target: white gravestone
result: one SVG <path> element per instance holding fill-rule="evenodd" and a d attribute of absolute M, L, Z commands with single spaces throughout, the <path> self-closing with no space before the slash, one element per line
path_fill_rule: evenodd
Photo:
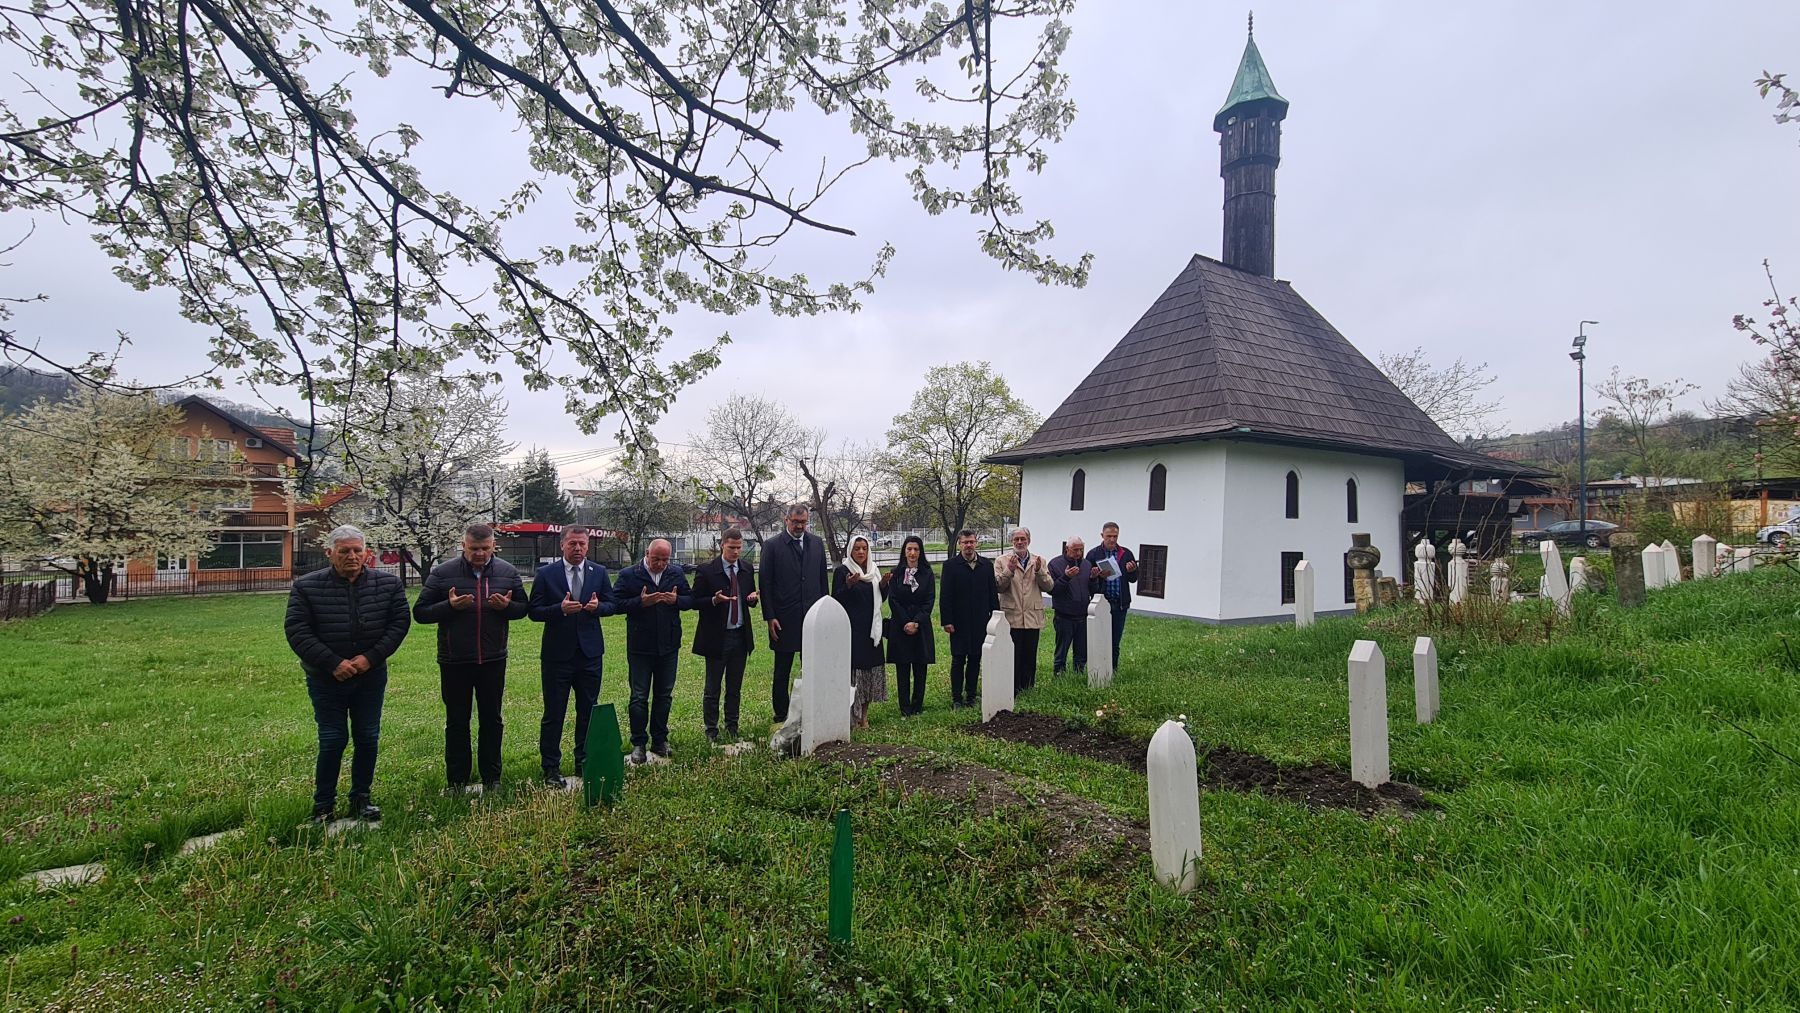
<path fill-rule="evenodd" d="M 1698 579 L 1716 576 L 1718 564 L 1718 541 L 1709 535 L 1703 534 L 1692 541 L 1693 573 L 1694 578 Z"/>
<path fill-rule="evenodd" d="M 1293 575 L 1295 600 L 1295 628 L 1305 628 L 1313 625 L 1315 614 L 1315 591 L 1316 587 L 1315 574 L 1308 561 L 1303 559 L 1296 564 Z"/>
<path fill-rule="evenodd" d="M 1014 645 L 1010 634 L 1011 630 L 1003 611 L 995 610 L 988 623 L 982 650 L 981 710 L 983 722 L 989 721 L 999 712 L 1012 710 L 1014 706 Z M 1105 648 L 1110 652 L 1110 632 Z"/>
<path fill-rule="evenodd" d="M 1202 853 L 1196 751 L 1192 741 L 1181 722 L 1170 720 L 1164 722 L 1152 738 L 1147 751 L 1147 768 L 1151 847 L 1156 879 L 1181 893 L 1189 892 L 1198 885 L 1198 868 Z"/>
<path fill-rule="evenodd" d="M 1570 560 L 1569 567 L 1568 584 L 1571 595 L 1587 590 L 1588 580 L 1588 566 L 1586 558 L 1582 556 L 1577 556 Z"/>
<path fill-rule="evenodd" d="M 850 713 L 854 691 L 851 679 L 851 630 L 847 613 L 834 598 L 827 596 L 814 603 L 805 616 L 802 637 L 802 679 L 800 687 L 803 716 L 800 750 L 802 755 L 809 755 L 821 744 L 837 741 L 850 741 Z"/>
<path fill-rule="evenodd" d="M 1497 560 L 1490 566 L 1490 595 L 1493 600 L 1499 602 L 1509 602 L 1511 597 L 1510 564 L 1503 560 Z"/>
<path fill-rule="evenodd" d="M 1421 539 L 1414 548 L 1415 561 L 1413 565 L 1413 580 L 1415 591 L 1415 599 L 1420 605 L 1429 604 L 1436 599 L 1437 587 L 1437 576 L 1435 564 L 1436 551 L 1435 546 L 1425 539 Z"/>
<path fill-rule="evenodd" d="M 1642 565 L 1646 590 L 1662 588 L 1665 583 L 1663 571 L 1664 552 L 1659 544 L 1652 542 L 1641 551 Z"/>
<path fill-rule="evenodd" d="M 1468 598 L 1470 564 L 1466 557 L 1467 545 L 1458 539 L 1451 542 L 1452 557 L 1449 564 L 1448 585 L 1448 599 L 1451 604 L 1460 604 Z"/>
<path fill-rule="evenodd" d="M 1088 686 L 1092 689 L 1104 688 L 1110 685 L 1114 674 L 1111 646 L 1111 604 L 1104 600 L 1090 601 L 1087 612 L 1086 624 L 1088 648 L 1087 667 Z"/>
<path fill-rule="evenodd" d="M 1542 586 L 1542 595 L 1551 600 L 1560 614 L 1568 615 L 1570 604 L 1570 592 L 1568 580 L 1561 561 L 1560 551 L 1555 541 L 1551 539 L 1546 539 L 1540 542 L 1539 549 L 1544 571 Z"/>
<path fill-rule="evenodd" d="M 1683 579 L 1681 562 L 1679 552 L 1670 540 L 1665 539 L 1662 543 L 1664 575 L 1665 584 L 1671 585 L 1681 583 Z"/>
<path fill-rule="evenodd" d="M 1738 546 L 1733 549 L 1732 558 L 1732 567 L 1734 572 L 1743 573 L 1750 572 L 1754 565 L 1754 548 L 1747 546 Z"/>
<path fill-rule="evenodd" d="M 1430 637 L 1421 636 L 1416 639 L 1413 651 L 1413 664 L 1415 688 L 1415 700 L 1417 724 L 1433 723 L 1439 711 L 1438 660 L 1434 642 Z"/>
<path fill-rule="evenodd" d="M 1353 779 L 1372 789 L 1390 780 L 1385 660 L 1378 643 L 1367 640 L 1357 640 L 1348 660 L 1348 683 L 1351 744 L 1351 771 Z"/>

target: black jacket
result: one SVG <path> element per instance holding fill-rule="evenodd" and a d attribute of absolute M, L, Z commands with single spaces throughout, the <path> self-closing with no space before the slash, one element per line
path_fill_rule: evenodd
<path fill-rule="evenodd" d="M 853 586 L 848 583 L 849 568 L 841 564 L 835 569 L 832 580 L 832 594 L 848 615 L 850 629 L 851 665 L 852 669 L 872 669 L 880 667 L 884 662 L 883 644 L 870 635 L 876 618 L 874 608 L 873 585 L 864 581 Z"/>
<path fill-rule="evenodd" d="M 1122 573 L 1116 593 L 1118 598 L 1107 595 L 1107 579 L 1103 577 L 1091 577 L 1094 594 L 1107 597 L 1113 610 L 1128 609 L 1132 600 L 1131 585 L 1136 583 L 1139 577 L 1136 570 Z M 1128 563 L 1135 562 L 1135 558 L 1130 550 L 1121 545 L 1111 553 L 1101 545 L 1093 548 L 1087 554 L 1086 559 L 1090 567 L 1098 565 L 1099 561 L 1109 555 L 1114 555 L 1122 571 Z"/>
<path fill-rule="evenodd" d="M 904 582 L 905 565 L 897 565 L 890 570 L 891 577 L 883 592 L 889 603 L 891 617 L 888 629 L 888 660 L 893 663 L 921 663 L 929 665 L 935 662 L 935 625 L 932 621 L 932 610 L 935 600 L 935 577 L 929 564 L 922 560 L 915 573 L 916 588 L 907 587 Z M 905 633 L 905 625 L 910 622 L 919 624 L 918 632 L 911 634 Z"/>
<path fill-rule="evenodd" d="M 438 624 L 437 661 L 449 664 L 483 663 L 506 658 L 509 622 L 527 616 L 528 600 L 519 572 L 505 560 L 492 558 L 479 579 L 465 557 L 459 556 L 432 569 L 412 611 L 415 621 L 426 624 Z M 448 603 L 449 593 L 453 588 L 459 595 L 474 593 L 476 600 L 468 609 L 457 610 Z M 489 594 L 506 594 L 511 600 L 504 610 L 496 611 L 487 606 Z"/>
<path fill-rule="evenodd" d="M 293 580 L 284 625 L 287 640 L 307 673 L 329 676 L 341 661 L 363 655 L 378 667 L 397 650 L 410 628 L 405 590 L 397 576 L 365 568 L 355 582 L 346 582 L 329 566 Z"/>
<path fill-rule="evenodd" d="M 617 611 L 626 615 L 627 654 L 661 656 L 679 652 L 683 627 L 678 611 L 693 607 L 691 589 L 678 564 L 668 563 L 660 586 L 653 582 L 645 564 L 640 562 L 623 570 L 615 580 L 613 592 Z M 645 607 L 641 601 L 642 592 L 671 591 L 677 594 L 676 603 Z"/>
<path fill-rule="evenodd" d="M 952 655 L 979 654 L 986 636 L 986 627 L 993 613 L 1000 608 L 993 559 L 978 554 L 972 567 L 958 553 L 954 553 L 943 564 L 939 595 L 941 625 L 953 625 L 957 629 L 949 636 Z"/>
<path fill-rule="evenodd" d="M 1084 559 L 1070 560 L 1065 553 L 1050 558 L 1047 564 L 1051 573 L 1053 585 L 1051 593 L 1052 607 L 1057 615 L 1072 618 L 1085 618 L 1091 598 L 1097 593 L 1096 582 L 1090 578 L 1091 565 Z M 1072 566 L 1078 571 L 1074 577 L 1067 576 L 1067 570 Z"/>
<path fill-rule="evenodd" d="M 729 581 L 726 575 L 724 560 L 720 556 L 696 568 L 692 589 L 693 607 L 698 613 L 692 653 L 701 656 L 711 656 L 721 653 L 730 609 L 730 603 L 715 605 L 711 601 L 716 592 L 729 592 Z M 738 590 L 740 617 L 744 632 L 746 655 L 755 649 L 755 610 L 742 601 L 757 590 L 755 567 L 741 556 L 737 563 Z"/>
<path fill-rule="evenodd" d="M 782 629 L 778 639 L 771 638 L 770 649 L 788 653 L 801 651 L 804 617 L 812 605 L 829 592 L 825 549 L 822 539 L 808 532 L 799 547 L 787 532 L 783 531 L 764 540 L 759 551 L 762 582 L 760 604 L 764 621 L 778 619 Z"/>

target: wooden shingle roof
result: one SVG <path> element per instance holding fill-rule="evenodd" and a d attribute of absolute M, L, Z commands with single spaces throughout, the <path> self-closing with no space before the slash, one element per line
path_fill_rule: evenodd
<path fill-rule="evenodd" d="M 1430 461 L 1441 465 L 1491 463 L 1506 472 L 1531 470 L 1470 454 L 1440 428 L 1287 283 L 1232 268 L 1197 254 L 1151 307 L 1026 443 L 988 458 L 992 463 L 1015 464 L 1046 456 L 1218 437 L 1270 440 Z"/>

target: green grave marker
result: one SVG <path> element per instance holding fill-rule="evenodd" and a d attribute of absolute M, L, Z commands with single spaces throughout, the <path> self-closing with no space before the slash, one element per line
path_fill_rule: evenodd
<path fill-rule="evenodd" d="M 585 800 L 590 807 L 600 801 L 609 806 L 616 803 L 622 791 L 624 780 L 624 765 L 620 732 L 614 703 L 596 704 L 591 713 L 586 748 L 586 755 L 582 774 Z"/>
<path fill-rule="evenodd" d="M 829 937 L 832 943 L 848 947 L 852 940 L 853 886 L 853 852 L 850 811 L 841 808 L 836 815 L 835 838 L 831 857 L 828 907 L 829 913 Z"/>

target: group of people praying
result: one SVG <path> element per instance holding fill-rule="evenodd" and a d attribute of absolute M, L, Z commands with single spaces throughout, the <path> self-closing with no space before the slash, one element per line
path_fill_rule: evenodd
<path fill-rule="evenodd" d="M 973 707 L 978 699 L 983 644 L 993 612 L 1004 612 L 1015 648 L 1014 691 L 1033 687 L 1048 593 L 1054 633 L 1053 672 L 1086 669 L 1089 601 L 1103 597 L 1111 611 L 1111 654 L 1116 665 L 1139 563 L 1108 522 L 1092 551 L 1076 536 L 1052 559 L 1031 553 L 1031 533 L 1022 527 L 1010 533 L 1011 550 L 983 557 L 974 531 L 961 530 L 956 548 L 935 573 L 919 536 L 906 536 L 897 562 L 884 571 L 875 564 L 870 538 L 854 536 L 842 561 L 829 574 L 824 542 L 808 531 L 808 507 L 790 509 L 781 532 L 762 541 L 759 567 L 743 557 L 744 537 L 737 527 L 723 531 L 717 556 L 687 572 L 674 562 L 668 540 L 652 540 L 643 559 L 615 575 L 589 557 L 590 533 L 581 525 L 563 529 L 560 558 L 538 567 L 528 589 L 518 569 L 495 553 L 496 532 L 486 523 L 467 526 L 459 555 L 433 568 L 411 607 L 401 578 L 374 568 L 364 534 L 350 525 L 329 534 L 328 566 L 293 581 L 284 629 L 305 673 L 318 733 L 313 819 L 334 819 L 343 754 L 353 745 L 348 816 L 369 822 L 381 819 L 371 795 L 389 660 L 415 622 L 436 625 L 441 696 L 445 711 L 445 771 L 449 793 L 497 790 L 501 780 L 502 711 L 510 624 L 523 618 L 541 624 L 539 752 L 544 783 L 564 788 L 561 747 L 571 695 L 575 703 L 573 760 L 578 771 L 584 762 L 589 718 L 600 696 L 605 648 L 602 617 L 624 615 L 632 765 L 670 756 L 669 719 L 683 637 L 682 610 L 697 612 L 691 652 L 704 660 L 702 711 L 706 740 L 738 739 L 742 681 L 761 623 L 773 658 L 770 700 L 775 724 L 787 722 L 792 675 L 808 610 L 828 593 L 843 606 L 851 628 L 852 724 L 866 729 L 871 705 L 888 700 L 887 667 L 893 665 L 901 718 L 922 713 L 927 671 L 936 661 L 934 618 L 949 640 L 951 707 Z M 471 755 L 472 718 L 479 728 Z"/>

